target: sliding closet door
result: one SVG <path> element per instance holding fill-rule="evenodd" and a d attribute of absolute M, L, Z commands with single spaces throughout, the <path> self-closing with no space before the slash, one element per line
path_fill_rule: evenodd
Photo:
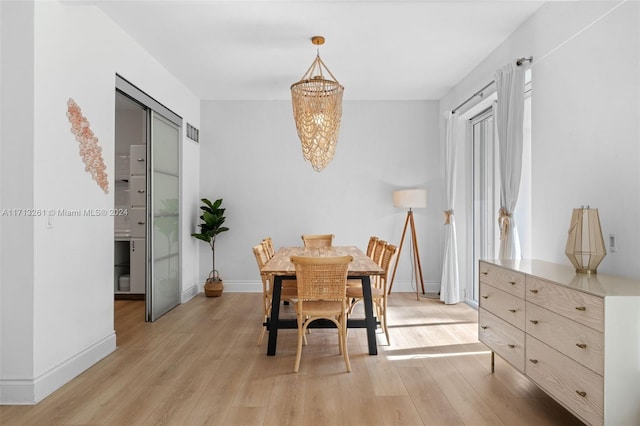
<path fill-rule="evenodd" d="M 179 162 L 180 128 L 152 110 L 150 136 L 151 180 L 150 185 L 151 195 L 151 224 L 150 228 L 151 236 L 148 246 L 150 250 L 150 264 L 151 277 L 147 282 L 150 288 L 147 306 L 147 320 L 153 321 L 177 305 L 180 300 L 180 282 L 179 275 L 180 255 L 179 240 Z"/>

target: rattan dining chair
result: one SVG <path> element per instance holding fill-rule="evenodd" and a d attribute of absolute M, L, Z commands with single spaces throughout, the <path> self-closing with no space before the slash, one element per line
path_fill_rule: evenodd
<path fill-rule="evenodd" d="M 379 239 L 377 236 L 371 236 L 368 243 L 366 253 L 367 256 L 371 258 L 373 257 L 373 253 L 376 246 L 376 244 Z"/>
<path fill-rule="evenodd" d="M 266 237 L 262 239 L 261 244 L 264 248 L 268 261 L 275 255 L 275 250 L 273 245 L 273 241 L 271 237 Z M 281 283 L 283 288 L 291 288 L 296 289 L 296 284 L 295 280 L 285 280 Z"/>
<path fill-rule="evenodd" d="M 390 344 L 390 340 L 387 321 L 387 305 L 388 291 L 387 284 L 390 267 L 393 258 L 397 251 L 396 245 L 387 244 L 381 257 L 380 265 L 385 272 L 381 275 L 376 277 L 377 279 L 371 281 L 371 288 L 372 298 L 376 311 L 376 315 L 380 321 L 381 327 L 385 334 L 388 344 Z M 350 301 L 349 314 L 351 314 L 355 305 L 363 299 L 363 290 L 361 286 L 349 286 L 346 293 Z"/>
<path fill-rule="evenodd" d="M 257 262 L 262 282 L 263 292 L 263 311 L 264 315 L 262 328 L 258 340 L 257 345 L 261 345 L 266 329 L 266 322 L 271 313 L 273 287 L 273 276 L 262 272 L 262 268 L 269 259 L 263 244 L 260 244 L 253 247 L 253 252 Z M 288 287 L 282 287 L 281 300 L 292 301 L 297 298 L 297 290 L 295 280 L 285 280 L 290 283 Z"/>
<path fill-rule="evenodd" d="M 374 250 L 371 257 L 374 262 L 379 265 L 381 265 L 383 254 L 387 245 L 388 245 L 387 241 L 379 239 L 376 243 Z"/>
<path fill-rule="evenodd" d="M 381 265 L 381 261 L 387 242 L 376 237 L 371 237 L 376 239 L 371 249 L 372 243 L 370 238 L 367 250 L 367 254 L 376 264 Z M 346 282 L 348 287 L 361 287 L 361 279 L 350 279 Z M 372 285 L 379 280 L 379 276 L 372 276 L 371 281 Z"/>
<path fill-rule="evenodd" d="M 268 259 L 271 259 L 275 254 L 275 252 L 272 239 L 271 237 L 264 237 L 261 243 L 265 249 Z"/>
<path fill-rule="evenodd" d="M 339 347 L 340 351 L 343 355 L 347 370 L 351 372 L 351 368 L 346 341 L 346 331 L 348 303 L 346 296 L 346 283 L 349 264 L 353 261 L 353 256 L 327 257 L 323 258 L 292 256 L 291 261 L 296 268 L 297 290 L 298 299 L 294 306 L 297 314 L 298 328 L 297 348 L 294 371 L 298 373 L 301 359 L 303 339 L 309 324 L 318 319 L 325 319 L 334 323 L 338 329 Z"/>
<path fill-rule="evenodd" d="M 334 235 L 332 234 L 317 234 L 315 235 L 302 235 L 301 237 L 303 241 L 306 248 L 331 247 L 333 243 Z"/>

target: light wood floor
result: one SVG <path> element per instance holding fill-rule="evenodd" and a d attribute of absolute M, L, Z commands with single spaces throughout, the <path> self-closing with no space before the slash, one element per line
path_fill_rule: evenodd
<path fill-rule="evenodd" d="M 116 329 L 118 350 L 35 406 L 0 406 L 0 425 L 166 424 L 171 425 L 349 425 L 577 425 L 581 423 L 497 356 L 495 375 L 489 372 L 490 356 L 485 346 L 477 341 L 477 311 L 463 304 L 446 306 L 432 299 L 415 300 L 415 294 L 392 294 L 389 303 L 389 319 L 392 344 L 388 346 L 382 333 L 378 333 L 379 355 L 368 356 L 365 330 L 350 330 L 348 340 L 352 372 L 346 373 L 342 357 L 338 355 L 336 330 L 313 330 L 304 349 L 299 373 L 293 373 L 296 330 L 284 330 L 279 333 L 278 352 L 275 357 L 266 357 L 266 336 L 261 346 L 256 346 L 261 319 L 259 294 L 224 293 L 221 298 L 207 298 L 201 295 L 175 309 L 154 323 L 143 323 L 143 301 L 116 301 Z"/>

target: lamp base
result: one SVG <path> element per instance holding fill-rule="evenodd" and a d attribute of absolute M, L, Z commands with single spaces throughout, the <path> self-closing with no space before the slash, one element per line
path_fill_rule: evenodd
<path fill-rule="evenodd" d="M 417 238 L 412 210 L 409 208 L 406 218 L 397 254 L 394 268 L 387 294 L 391 294 L 391 290 L 393 286 L 395 276 L 399 262 L 406 234 L 407 228 L 410 227 L 412 246 L 413 263 L 414 269 L 412 279 L 415 275 L 416 281 L 416 300 L 420 300 L 418 287 L 417 286 L 417 280 L 419 279 L 421 286 L 422 294 L 425 294 L 424 282 L 422 272 L 418 247 Z"/>
<path fill-rule="evenodd" d="M 596 269 L 591 270 L 589 269 L 578 269 L 577 267 L 576 272 L 576 273 L 590 275 L 596 275 L 597 273 Z"/>

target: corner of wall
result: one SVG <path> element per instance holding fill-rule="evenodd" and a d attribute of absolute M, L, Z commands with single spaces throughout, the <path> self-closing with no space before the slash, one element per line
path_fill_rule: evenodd
<path fill-rule="evenodd" d="M 180 299 L 180 303 L 184 304 L 185 303 L 193 298 L 200 292 L 201 292 L 201 288 L 199 287 L 198 283 L 195 283 L 188 288 L 187 288 L 182 291 Z"/>

